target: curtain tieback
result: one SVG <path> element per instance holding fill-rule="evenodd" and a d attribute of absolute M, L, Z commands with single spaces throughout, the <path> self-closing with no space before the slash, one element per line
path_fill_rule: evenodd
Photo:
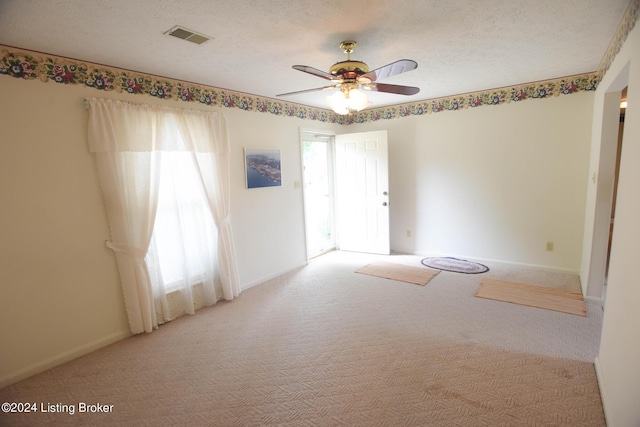
<path fill-rule="evenodd" d="M 105 241 L 105 245 L 112 250 L 117 253 L 128 255 L 138 260 L 144 260 L 147 252 L 135 247 L 123 245 L 117 245 L 110 241 Z"/>
<path fill-rule="evenodd" d="M 225 228 L 230 225 L 230 216 L 225 216 L 217 225 L 218 229 L 222 229 Z"/>

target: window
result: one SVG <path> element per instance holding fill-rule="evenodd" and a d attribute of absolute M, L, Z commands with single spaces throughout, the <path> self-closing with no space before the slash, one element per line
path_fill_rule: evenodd
<path fill-rule="evenodd" d="M 85 101 L 89 110 L 88 137 L 90 149 L 95 156 L 111 231 L 111 239 L 105 243 L 115 252 L 131 332 L 150 332 L 161 324 L 185 313 L 193 314 L 198 306 L 214 304 L 219 298 L 231 300 L 240 294 L 229 208 L 229 143 L 224 115 L 217 113 L 128 103 L 114 100 L 92 98 Z"/>
<path fill-rule="evenodd" d="M 160 274 L 152 275 L 152 281 L 155 288 L 164 289 L 165 294 L 186 287 L 212 280 L 210 273 L 217 264 L 216 255 L 217 230 L 198 175 L 190 152 L 161 152 L 160 177 L 157 210 L 151 244 L 148 256 L 155 257 Z"/>

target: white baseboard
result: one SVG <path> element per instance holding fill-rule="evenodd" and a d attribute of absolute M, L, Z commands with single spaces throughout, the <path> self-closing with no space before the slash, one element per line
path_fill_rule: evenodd
<path fill-rule="evenodd" d="M 121 331 L 67 351 L 31 365 L 11 373 L 0 378 L 0 388 L 7 386 L 67 362 L 124 339 L 129 337 L 133 334 L 129 331 Z"/>
<path fill-rule="evenodd" d="M 594 303 L 600 305 L 598 306 L 604 307 L 604 299 L 600 297 L 586 296 L 584 298 L 585 301 Z"/>
<path fill-rule="evenodd" d="M 244 291 L 269 280 L 274 279 L 285 274 L 295 270 L 303 267 L 309 263 L 304 262 L 303 263 L 293 266 L 282 271 L 262 278 L 241 286 L 242 291 Z"/>
<path fill-rule="evenodd" d="M 480 258 L 469 256 L 438 253 L 431 253 L 415 252 L 412 254 L 427 257 L 453 257 L 479 263 L 495 263 L 508 265 L 518 267 L 534 268 L 543 271 L 563 273 L 576 274 L 580 274 L 579 270 L 570 269 L 544 265 L 508 261 L 496 259 Z"/>
<path fill-rule="evenodd" d="M 607 399 L 605 395 L 604 377 L 600 363 L 599 357 L 596 357 L 594 362 L 597 380 L 601 398 L 605 420 L 606 425 L 612 425 L 609 420 L 607 416 L 607 409 L 606 405 Z"/>

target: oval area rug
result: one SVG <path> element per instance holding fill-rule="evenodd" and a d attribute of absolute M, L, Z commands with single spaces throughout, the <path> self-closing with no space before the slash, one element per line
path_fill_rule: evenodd
<path fill-rule="evenodd" d="M 425 258 L 420 262 L 424 265 L 428 267 L 446 271 L 468 274 L 480 274 L 489 271 L 489 267 L 482 264 L 460 259 L 449 257 L 428 257 L 430 258 Z"/>

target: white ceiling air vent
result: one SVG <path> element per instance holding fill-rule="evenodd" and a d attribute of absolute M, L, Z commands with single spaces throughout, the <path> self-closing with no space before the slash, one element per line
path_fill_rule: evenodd
<path fill-rule="evenodd" d="M 179 26 L 176 26 L 171 29 L 164 34 L 166 34 L 197 44 L 202 44 L 210 40 L 212 37 L 207 36 Z"/>

